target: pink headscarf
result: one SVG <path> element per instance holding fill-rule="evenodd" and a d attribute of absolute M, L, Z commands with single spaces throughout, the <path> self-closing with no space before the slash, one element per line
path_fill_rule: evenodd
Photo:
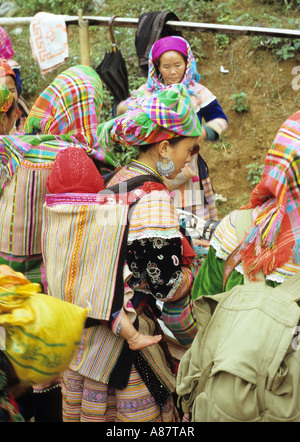
<path fill-rule="evenodd" d="M 186 58 L 188 55 L 188 51 L 187 46 L 185 40 L 181 39 L 175 38 L 173 36 L 170 36 L 157 40 L 154 44 L 152 48 L 152 54 L 154 63 L 156 64 L 159 58 L 164 52 L 169 51 L 177 51 L 184 55 Z"/>

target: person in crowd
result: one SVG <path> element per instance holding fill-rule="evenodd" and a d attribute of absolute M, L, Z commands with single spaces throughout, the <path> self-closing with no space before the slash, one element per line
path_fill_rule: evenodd
<path fill-rule="evenodd" d="M 16 131 L 22 131 L 24 122 L 29 113 L 28 105 L 24 99 L 21 95 L 22 89 L 22 82 L 20 74 L 20 66 L 18 62 L 14 59 L 15 53 L 12 47 L 11 40 L 7 32 L 4 28 L 0 26 L 0 59 L 2 59 L 0 63 L 7 72 L 6 79 L 10 85 L 8 86 L 11 91 L 13 87 L 15 94 L 15 98 L 18 102 L 18 114 L 15 127 Z M 4 79 L 2 75 L 2 82 Z M 14 86 L 12 83 L 13 80 Z"/>
<path fill-rule="evenodd" d="M 239 248 L 240 252 L 235 259 L 236 263 L 233 271 L 226 276 L 226 291 L 234 286 L 243 282 L 243 274 L 245 270 L 251 277 L 255 277 L 259 270 L 263 269 L 268 284 L 274 286 L 284 281 L 300 270 L 299 253 L 299 229 L 297 221 L 297 214 L 300 209 L 300 194 L 298 190 L 299 178 L 297 174 L 300 150 L 300 110 L 285 121 L 279 130 L 273 143 L 267 154 L 261 180 L 252 192 L 249 205 L 244 207 L 253 209 L 253 227 L 244 242 Z M 235 231 L 235 222 L 237 211 L 235 210 L 220 222 L 211 240 L 209 253 L 195 281 L 193 291 L 193 299 L 204 294 L 215 294 L 223 291 L 223 273 L 226 261 L 239 245 Z M 214 278 L 209 278 L 213 271 Z"/>
<path fill-rule="evenodd" d="M 90 194 L 102 192 L 105 187 L 104 180 L 97 168 L 92 158 L 89 157 L 83 149 L 78 149 L 74 147 L 70 147 L 59 152 L 56 156 L 51 173 L 47 182 L 47 188 L 50 194 L 60 194 L 73 193 L 77 194 L 86 193 Z M 110 325 L 112 330 L 120 330 L 120 336 L 127 340 L 130 349 L 135 350 L 156 344 L 161 339 L 161 335 L 154 336 L 148 335 L 143 335 L 134 328 L 132 322 L 136 316 L 131 302 L 130 301 L 133 295 L 133 291 L 126 281 L 131 277 L 126 262 L 124 265 L 124 297 L 126 300 L 123 307 L 116 314 Z M 64 249 L 60 247 L 59 254 L 64 253 Z M 85 269 L 78 269 L 79 273 Z M 67 260 L 67 255 L 62 259 Z M 56 272 L 55 278 L 58 279 Z M 54 293 L 55 289 L 50 291 Z M 84 266 L 88 266 L 87 262 Z"/>
<path fill-rule="evenodd" d="M 41 284 L 43 292 L 47 294 L 47 288 L 41 246 L 42 212 L 46 194 L 46 181 L 50 173 L 57 152 L 71 146 L 82 148 L 98 162 L 111 168 L 115 166 L 114 159 L 103 152 L 97 140 L 96 131 L 100 121 L 103 93 L 101 80 L 95 71 L 90 67 L 78 65 L 64 71 L 43 91 L 34 104 L 24 126 L 24 134 L 16 134 L 9 137 L 4 136 L 0 138 L 0 217 L 1 221 L 0 238 L 0 263 L 8 265 L 16 271 L 20 271 L 30 280 Z M 36 413 L 35 420 L 58 420 L 61 413 L 61 404 L 60 381 L 46 387 L 35 388 Z M 54 399 L 53 407 L 49 398 L 51 394 Z"/>
<path fill-rule="evenodd" d="M 177 36 L 168 36 L 155 42 L 149 54 L 148 80 L 124 102 L 119 103 L 115 111 L 117 115 L 122 114 L 126 109 L 134 107 L 139 99 L 158 91 L 171 84 L 184 84 L 188 89 L 194 109 L 199 119 L 203 124 L 204 139 L 214 142 L 227 130 L 228 120 L 216 98 L 209 89 L 199 83 L 200 79 L 195 59 L 189 44 L 184 38 Z M 174 204 L 176 208 L 183 209 L 205 220 L 217 220 L 217 213 L 214 196 L 207 165 L 199 151 L 192 159 L 190 164 L 173 180 L 167 180 L 168 187 L 173 191 Z"/>
<path fill-rule="evenodd" d="M 15 72 L 7 61 L 3 59 L 0 59 L 0 85 L 5 85 L 8 89 L 13 95 L 15 101 L 18 105 L 19 100 L 19 96 L 18 89 L 19 88 Z M 15 119 L 13 127 L 11 128 L 10 133 L 16 132 L 17 126 L 18 123 L 19 125 L 22 114 L 21 110 L 17 106 L 17 111 L 15 114 Z"/>
<path fill-rule="evenodd" d="M 251 209 L 253 223 L 241 243 L 239 243 L 236 228 L 238 210 L 234 210 L 221 221 L 212 237 L 208 254 L 195 279 L 192 292 L 193 301 L 204 295 L 208 296 L 230 291 L 233 287 L 243 284 L 245 279 L 256 280 L 262 277 L 258 274 L 263 272 L 268 286 L 275 287 L 283 283 L 300 271 L 300 231 L 299 226 L 300 204 L 300 180 L 299 176 L 300 156 L 300 110 L 287 119 L 279 129 L 266 157 L 261 180 L 254 189 L 251 195 L 249 204 L 239 210 Z M 193 397 L 193 390 L 190 383 L 193 376 L 184 371 L 183 379 L 177 388 L 181 396 Z"/>
<path fill-rule="evenodd" d="M 139 146 L 140 153 L 138 159 L 117 171 L 107 184 L 107 189 L 117 184 L 126 183 L 130 178 L 151 175 L 156 182 L 145 183 L 147 191 L 137 202 L 131 211 L 127 243 L 126 263 L 132 275 L 127 284 L 133 292 L 131 302 L 138 316 L 134 324 L 137 331 L 143 335 L 161 334 L 157 316 L 159 312 L 155 301 L 169 302 L 188 296 L 193 280 L 194 251 L 192 247 L 180 229 L 178 216 L 171 202 L 169 193 L 163 182 L 163 177 L 174 178 L 188 162 L 202 135 L 202 129 L 191 104 L 187 89 L 182 85 L 173 85 L 143 101 L 140 106 L 115 119 L 98 126 L 99 143 L 106 149 L 111 149 L 116 144 Z M 138 350 L 130 350 L 127 342 L 119 336 L 120 330 L 112 331 L 107 325 L 100 323 L 86 328 L 79 347 L 62 378 L 63 402 L 63 419 L 68 422 L 83 421 L 171 422 L 179 420 L 178 411 L 173 402 L 172 394 L 175 386 L 175 368 L 164 338 L 154 345 Z M 194 323 L 186 327 L 186 333 L 195 333 Z M 45 254 L 47 262 L 47 248 Z"/>

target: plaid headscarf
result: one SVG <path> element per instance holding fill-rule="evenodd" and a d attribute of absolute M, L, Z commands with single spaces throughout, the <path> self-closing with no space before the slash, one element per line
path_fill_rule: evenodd
<path fill-rule="evenodd" d="M 2 121 L 2 114 L 7 112 L 10 108 L 12 104 L 13 100 L 13 95 L 8 89 L 5 85 L 0 85 L 0 121 Z"/>
<path fill-rule="evenodd" d="M 78 136 L 82 134 L 87 138 L 92 148 L 97 139 L 96 134 L 97 127 L 100 121 L 103 98 L 103 91 L 101 79 L 98 75 L 91 67 L 79 65 L 66 70 L 59 75 L 55 79 L 42 93 L 36 100 L 28 117 L 25 122 L 24 131 L 29 134 L 39 132 L 43 134 L 50 134 L 55 135 L 68 134 Z"/>
<path fill-rule="evenodd" d="M 190 100 L 189 93 L 183 84 L 175 84 L 167 87 L 155 94 L 146 97 L 137 104 L 136 108 L 132 110 L 128 110 L 125 114 L 99 126 L 97 132 L 99 138 L 99 142 L 109 147 L 114 143 L 126 145 L 145 145 L 180 136 L 195 137 L 200 137 L 202 131 L 200 122 L 196 115 Z"/>
<path fill-rule="evenodd" d="M 272 273 L 275 269 L 280 267 L 293 258 L 294 262 L 300 264 L 300 110 L 286 120 L 279 130 L 266 158 L 261 181 L 252 192 L 249 205 L 244 208 L 257 208 L 259 213 L 250 232 L 243 243 L 241 249 L 241 253 L 245 271 L 252 277 L 262 268 L 265 275 Z"/>

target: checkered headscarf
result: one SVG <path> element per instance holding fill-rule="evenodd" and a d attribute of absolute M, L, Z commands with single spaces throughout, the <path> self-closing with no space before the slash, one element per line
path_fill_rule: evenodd
<path fill-rule="evenodd" d="M 260 182 L 253 191 L 250 200 L 250 204 L 245 208 L 257 208 L 258 214 L 251 230 L 243 244 L 241 252 L 245 270 L 249 272 L 252 276 L 262 268 L 266 275 L 279 268 L 293 258 L 296 263 L 300 264 L 300 110 L 286 120 L 279 130 L 266 158 L 262 178 Z"/>
<path fill-rule="evenodd" d="M 97 131 L 100 144 L 104 143 L 108 146 L 112 142 L 125 145 L 140 145 L 149 144 L 172 138 L 181 136 L 192 137 L 197 137 L 201 136 L 201 125 L 196 115 L 190 100 L 189 94 L 185 86 L 181 84 L 178 84 L 169 86 L 158 92 L 141 100 L 133 110 L 128 110 L 125 114 L 99 126 Z"/>

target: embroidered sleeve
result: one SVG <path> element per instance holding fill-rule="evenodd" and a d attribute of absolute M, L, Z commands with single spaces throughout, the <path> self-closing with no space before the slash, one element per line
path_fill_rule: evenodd
<path fill-rule="evenodd" d="M 178 299 L 184 296 L 191 286 L 192 280 L 192 272 L 182 266 L 181 261 L 182 248 L 181 247 L 181 238 L 150 238 L 135 240 L 131 243 L 127 260 L 133 275 L 132 280 L 134 288 L 145 293 L 150 294 L 159 300 L 165 300 L 173 298 Z"/>

